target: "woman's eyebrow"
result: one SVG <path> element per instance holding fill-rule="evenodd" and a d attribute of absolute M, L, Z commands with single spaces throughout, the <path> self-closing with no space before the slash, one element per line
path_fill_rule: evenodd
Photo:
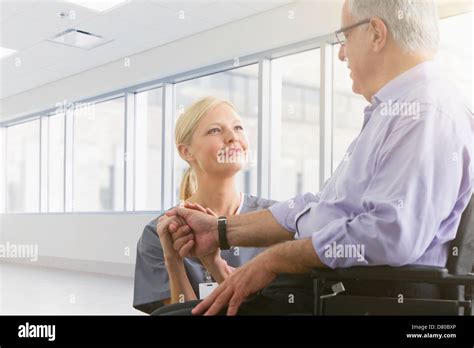
<path fill-rule="evenodd" d="M 217 122 L 214 122 L 207 125 L 207 127 L 209 127 L 213 125 L 223 126 L 221 124 Z"/>
<path fill-rule="evenodd" d="M 207 125 L 207 127 L 209 127 L 213 125 L 217 125 L 222 127 L 223 125 L 223 124 L 218 122 L 214 122 Z M 237 119 L 232 122 L 233 124 L 238 123 L 242 123 L 242 120 L 238 119 Z"/>

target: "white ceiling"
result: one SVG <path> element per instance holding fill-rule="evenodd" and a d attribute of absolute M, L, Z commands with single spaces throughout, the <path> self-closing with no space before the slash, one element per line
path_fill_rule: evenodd
<path fill-rule="evenodd" d="M 293 2 L 292 0 L 242 0 L 238 1 L 228 0 L 131 0 L 124 4 L 104 12 L 97 12 L 68 2 L 47 0 L 39 1 L 28 1 L 0 0 L 0 46 L 20 51 L 14 55 L 4 58 L 0 62 L 0 98 L 8 97 L 39 86 L 154 47 L 265 11 Z M 45 41 L 68 28 L 75 28 L 103 36 L 114 41 L 88 51 Z M 61 18 L 57 15 L 61 12 L 74 13 L 74 18 Z"/>
<path fill-rule="evenodd" d="M 0 60 L 0 99 L 8 97 L 65 77 L 79 73 L 121 58 L 125 57 L 228 23 L 293 2 L 304 0 L 130 0 L 124 4 L 104 12 L 98 12 L 61 0 L 0 0 L 0 46 L 17 50 L 16 54 Z M 88 51 L 45 41 L 68 28 L 79 29 L 103 36 L 114 41 Z M 441 17 L 472 11 L 472 0 L 438 0 Z M 74 19 L 58 17 L 58 13 L 63 12 L 70 13 L 74 12 Z M 331 0 L 336 6 L 341 6 L 342 0 Z M 180 11 L 184 11 L 184 19 L 180 19 Z M 329 1 L 327 0 L 305 0 L 307 1 Z M 21 64 L 17 67 L 18 57 Z"/>

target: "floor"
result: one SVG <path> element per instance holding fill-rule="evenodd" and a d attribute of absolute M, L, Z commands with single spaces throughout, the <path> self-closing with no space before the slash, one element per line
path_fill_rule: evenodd
<path fill-rule="evenodd" d="M 6 263 L 0 262 L 0 315 L 137 315 L 144 314 L 132 308 L 133 284 L 133 279 L 128 277 L 122 277 L 41 267 Z"/>

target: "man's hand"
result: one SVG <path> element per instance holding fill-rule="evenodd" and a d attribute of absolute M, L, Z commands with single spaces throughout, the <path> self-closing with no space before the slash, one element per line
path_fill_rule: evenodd
<path fill-rule="evenodd" d="M 266 286 L 276 277 L 277 274 L 267 268 L 268 262 L 266 261 L 267 253 L 262 253 L 245 265 L 237 269 L 225 280 L 202 302 L 192 310 L 192 315 L 215 315 L 219 313 L 221 309 L 228 304 L 227 315 L 236 315 L 241 303 L 250 295 L 260 290 Z"/>
<path fill-rule="evenodd" d="M 218 248 L 213 252 L 211 252 L 211 253 L 204 256 L 199 257 L 200 260 L 203 265 L 207 268 L 212 265 L 217 265 L 217 264 L 221 259 L 220 252 L 221 252 L 220 248 Z M 217 218 L 217 214 L 211 209 L 209 208 L 205 208 L 199 204 L 195 203 L 185 202 L 184 205 L 185 208 L 193 209 L 208 214 Z"/>
<path fill-rule="evenodd" d="M 193 256 L 200 257 L 206 256 L 216 251 L 219 246 L 218 240 L 217 221 L 216 217 L 203 212 L 192 209 L 182 208 L 174 208 L 164 213 L 168 216 L 177 216 L 183 219 L 187 223 L 175 230 L 171 229 L 171 234 L 173 241 L 173 246 L 182 258 L 190 254 Z"/>
<path fill-rule="evenodd" d="M 202 302 L 191 312 L 195 314 L 215 315 L 225 306 L 229 304 L 227 312 L 228 315 L 235 315 L 240 305 L 245 298 L 268 285 L 278 274 L 282 273 L 299 274 L 304 273 L 309 274 L 314 267 L 327 267 L 321 261 L 314 249 L 311 238 L 284 242 L 268 248 L 244 266 L 235 270 L 231 275 Z"/>

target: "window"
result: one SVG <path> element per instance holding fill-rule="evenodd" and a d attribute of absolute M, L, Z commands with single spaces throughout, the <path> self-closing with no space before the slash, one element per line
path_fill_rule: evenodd
<path fill-rule="evenodd" d="M 64 166 L 65 160 L 64 155 L 65 143 L 64 139 L 65 129 L 65 117 L 63 113 L 49 116 L 48 124 L 49 128 L 48 149 L 48 181 L 48 212 L 60 212 L 64 211 Z"/>
<path fill-rule="evenodd" d="M 364 115 L 363 110 L 369 103 L 360 95 L 355 94 L 352 90 L 352 81 L 349 75 L 350 73 L 346 62 L 341 62 L 338 58 L 338 53 L 340 45 L 333 45 L 333 171 L 344 157 L 344 155 L 351 142 L 357 137 L 362 127 Z"/>
<path fill-rule="evenodd" d="M 135 103 L 136 117 L 135 125 L 136 129 L 135 144 L 135 164 L 136 168 L 135 175 L 135 210 L 157 210 L 161 209 L 161 198 L 162 192 L 161 188 L 162 166 L 162 96 L 163 98 L 162 88 L 159 88 L 135 94 Z"/>
<path fill-rule="evenodd" d="M 238 173 L 237 181 L 238 189 L 249 194 L 257 195 L 257 173 L 258 119 L 258 64 L 247 66 L 226 71 L 178 83 L 175 85 L 176 96 L 177 116 L 188 106 L 198 99 L 207 95 L 211 95 L 228 100 L 233 103 L 242 119 L 249 143 L 249 147 L 251 162 L 248 166 Z M 181 159 L 176 151 L 175 160 L 175 195 L 176 203 L 178 200 L 180 183 L 188 164 Z"/>
<path fill-rule="evenodd" d="M 438 54 L 437 59 L 444 73 L 456 86 L 465 99 L 473 112 L 474 110 L 474 99 L 472 79 L 473 75 L 473 31 L 473 12 L 446 18 L 440 21 L 440 50 Z"/>
<path fill-rule="evenodd" d="M 305 192 L 317 192 L 319 187 L 319 102 L 320 80 L 320 51 L 317 49 L 272 60 L 271 66 L 273 83 L 272 88 L 276 89 L 276 99 L 281 101 L 281 106 L 271 112 L 272 122 L 278 126 L 272 128 L 272 152 L 271 195 L 272 199 L 283 200 Z"/>
<path fill-rule="evenodd" d="M 74 110 L 74 138 L 73 161 L 73 211 L 124 211 L 124 205 L 124 97 L 95 104 L 82 106 Z"/>
<path fill-rule="evenodd" d="M 40 182 L 40 120 L 35 120 L 8 127 L 6 128 L 7 146 L 6 160 L 7 166 L 6 176 L 7 184 L 7 212 L 39 212 Z"/>

